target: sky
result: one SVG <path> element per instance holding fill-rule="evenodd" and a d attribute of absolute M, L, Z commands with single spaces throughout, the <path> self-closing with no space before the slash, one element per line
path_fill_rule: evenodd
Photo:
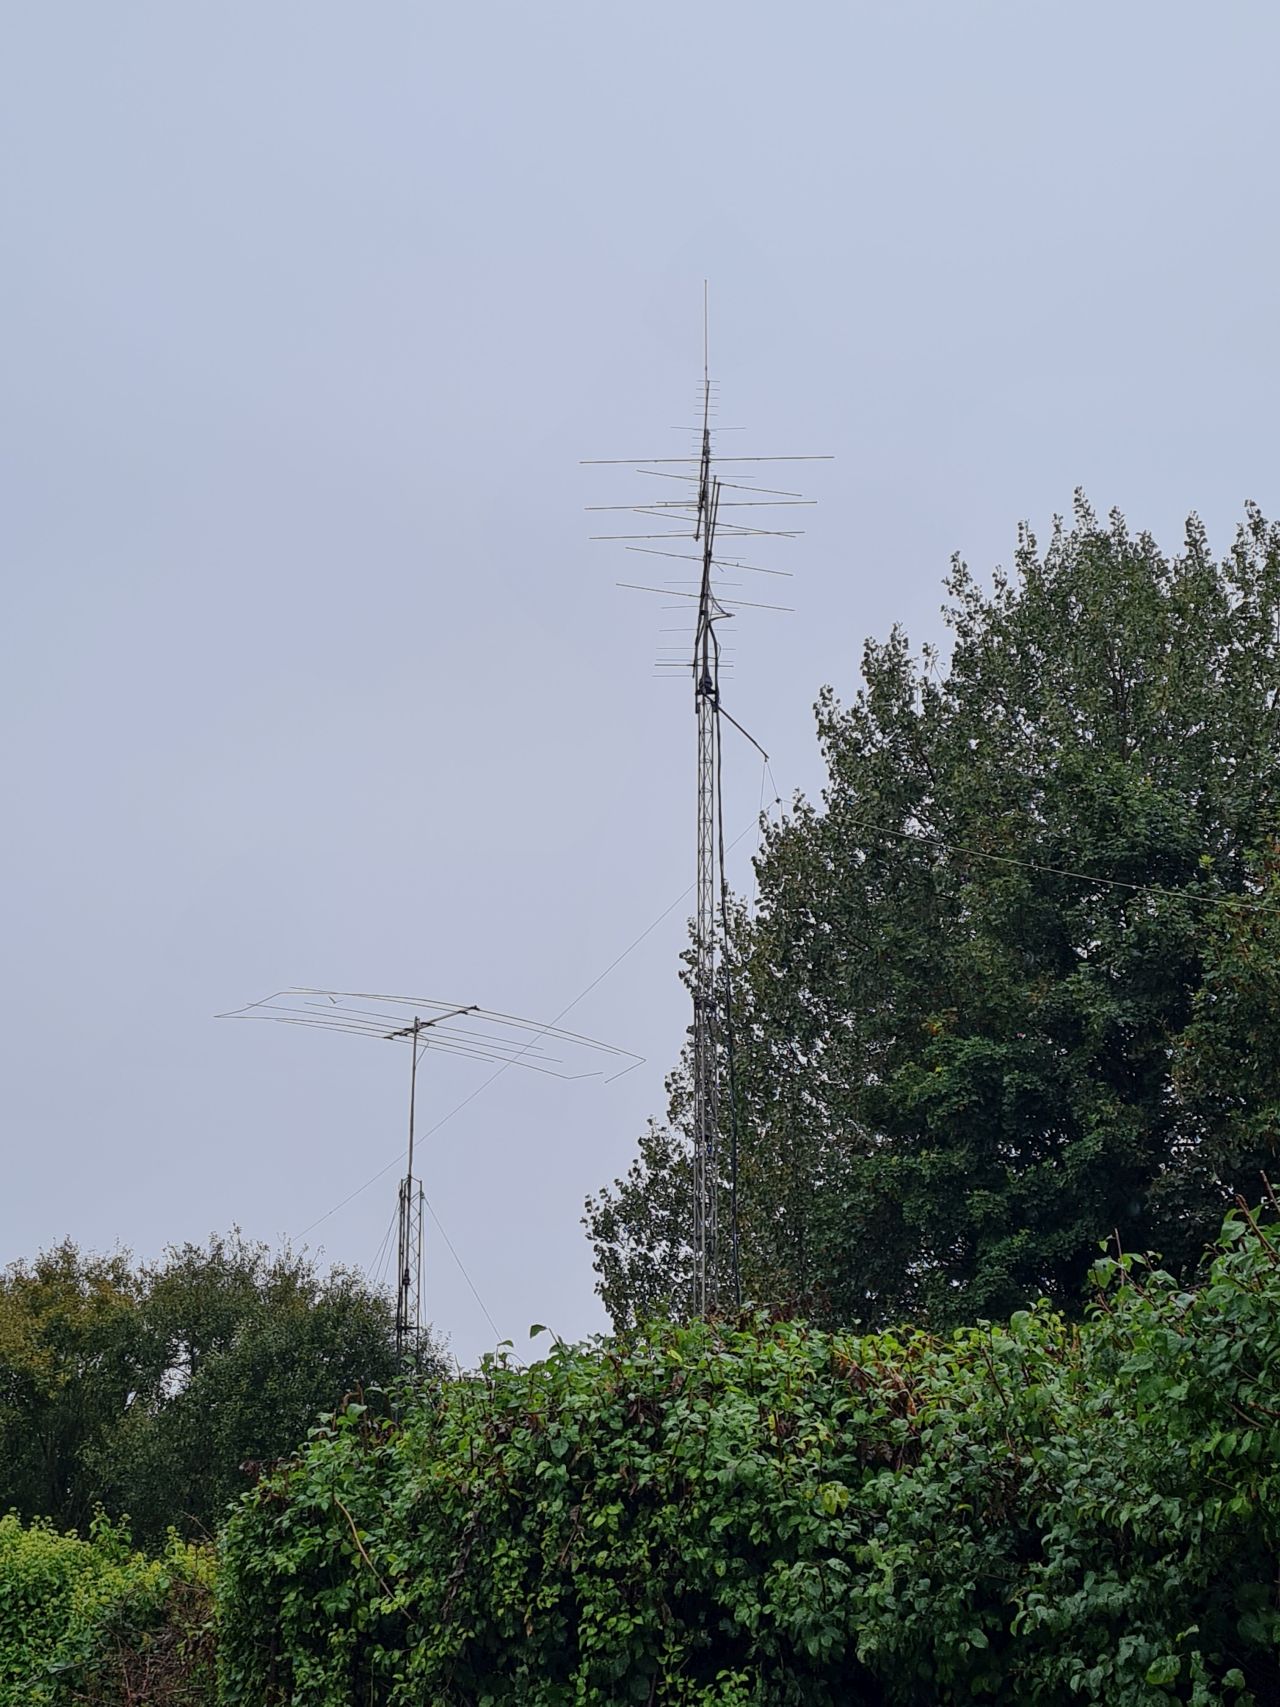
<path fill-rule="evenodd" d="M 426 1309 L 463 1363 L 539 1321 L 572 1339 L 604 1328 L 581 1219 L 583 1197 L 624 1170 L 682 1044 L 688 1003 L 677 977 L 694 865 L 694 717 L 689 681 L 655 679 L 663 604 L 617 588 L 639 561 L 598 543 L 586 507 L 636 490 L 583 458 L 681 453 L 701 377 L 703 280 L 726 451 L 832 455 L 802 469 L 805 536 L 774 551 L 792 613 L 740 615 L 726 705 L 768 749 L 780 795 L 822 788 L 811 706 L 824 683 L 852 697 L 864 640 L 903 622 L 915 641 L 942 640 L 942 580 L 954 552 L 983 574 L 1011 557 L 1020 520 L 1043 536 L 1078 487 L 1174 548 L 1192 509 L 1224 548 L 1248 498 L 1280 513 L 1271 402 L 1276 381 L 1280 13 L 1264 2 L 766 4 L 494 4 L 0 1 L 0 768 L 4 790 L 0 1264 L 63 1239 L 143 1256 L 232 1227 L 382 1276 L 404 1136 L 409 1058 L 391 1044 L 213 1017 L 290 984 L 423 995 L 562 1023 L 644 1057 L 625 1078 L 568 1081 L 429 1056 L 419 1079 L 419 1156 L 428 1199 Z M 726 747 L 726 815 L 735 883 L 749 890 L 762 764 L 741 744 Z"/>

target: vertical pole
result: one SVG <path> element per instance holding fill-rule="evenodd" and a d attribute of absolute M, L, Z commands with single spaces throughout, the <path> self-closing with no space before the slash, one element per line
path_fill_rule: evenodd
<path fill-rule="evenodd" d="M 397 1357 L 402 1366 L 415 1360 L 418 1352 L 421 1322 L 423 1191 L 414 1177 L 414 1140 L 416 1093 L 416 1073 L 422 1022 L 416 1015 L 410 1030 L 411 1060 L 407 1170 L 399 1190 L 398 1279 L 395 1332 Z"/>
<path fill-rule="evenodd" d="M 709 1313 L 717 1304 L 718 1075 L 715 904 L 718 780 L 719 648 L 713 625 L 719 612 L 712 589 L 715 525 L 720 483 L 712 477 L 706 342 L 706 314 L 704 285 L 704 404 L 696 539 L 702 539 L 702 570 L 693 663 L 697 725 L 697 856 L 695 938 L 693 989 L 693 1310 L 696 1317 Z"/>
<path fill-rule="evenodd" d="M 418 1060 L 418 1046 L 421 1022 L 416 1015 L 413 1022 L 411 1042 L 412 1049 L 411 1072 L 411 1085 L 409 1111 L 407 1171 L 409 1178 L 413 1177 L 415 1108 L 416 1098 L 416 1071 Z"/>

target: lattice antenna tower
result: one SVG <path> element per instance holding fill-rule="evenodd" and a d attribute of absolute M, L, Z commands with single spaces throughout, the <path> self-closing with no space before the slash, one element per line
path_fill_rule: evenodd
<path fill-rule="evenodd" d="M 683 658 L 660 657 L 658 670 L 692 670 L 696 724 L 696 865 L 692 1005 L 692 1117 L 691 1292 L 693 1313 L 701 1317 L 718 1308 L 723 1299 L 725 1257 L 718 1225 L 722 1126 L 719 1088 L 730 1019 L 720 940 L 727 913 L 721 798 L 721 721 L 727 720 L 767 759 L 767 754 L 722 704 L 721 675 L 728 667 L 717 627 L 742 609 L 785 611 L 788 607 L 738 598 L 727 574 L 789 575 L 789 571 L 721 555 L 743 542 L 799 538 L 801 529 L 762 526 L 750 520 L 722 519 L 722 510 L 791 508 L 815 503 L 798 492 L 761 486 L 752 465 L 832 460 L 824 456 L 719 456 L 714 445 L 715 382 L 710 377 L 708 300 L 704 284 L 703 370 L 696 455 L 684 457 L 587 459 L 590 466 L 626 466 L 642 476 L 685 483 L 694 489 L 680 497 L 647 502 L 587 506 L 591 511 L 619 511 L 667 523 L 667 531 L 596 535 L 594 539 L 622 542 L 627 550 L 696 564 L 694 580 L 671 580 L 660 587 L 620 581 L 619 586 L 685 600 L 694 620 Z M 736 1110 L 731 1105 L 729 1175 L 731 1197 L 729 1266 L 735 1304 L 741 1302 L 738 1266 Z M 671 550 L 667 541 L 693 542 L 694 550 Z M 717 889 L 721 908 L 721 930 L 717 929 Z"/>
<path fill-rule="evenodd" d="M 218 1018 L 263 1020 L 411 1045 L 406 1170 L 398 1186 L 397 1282 L 395 1338 L 398 1359 L 407 1372 L 421 1368 L 424 1348 L 424 1184 L 416 1170 L 415 1123 L 419 1067 L 427 1051 L 539 1073 L 562 1079 L 615 1078 L 639 1065 L 641 1058 L 626 1050 L 532 1020 L 480 1008 L 425 998 L 297 987 L 277 992 Z"/>

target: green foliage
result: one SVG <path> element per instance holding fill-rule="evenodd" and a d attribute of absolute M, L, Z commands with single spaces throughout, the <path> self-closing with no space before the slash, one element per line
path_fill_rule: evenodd
<path fill-rule="evenodd" d="M 142 1396 L 88 1462 L 93 1485 L 112 1510 L 129 1512 L 139 1535 L 154 1539 L 175 1521 L 212 1534 L 227 1504 L 246 1485 L 242 1464 L 269 1461 L 294 1449 L 316 1417 L 357 1387 L 385 1385 L 395 1378 L 394 1325 L 390 1302 L 352 1272 L 337 1268 L 322 1276 L 311 1259 L 287 1250 L 276 1254 L 237 1237 L 171 1250 L 159 1266 L 145 1270 L 141 1311 L 149 1360 Z"/>
<path fill-rule="evenodd" d="M 71 1707 L 72 1702 L 111 1707 L 145 1701 L 152 1707 L 204 1707 L 214 1700 L 211 1555 L 171 1537 L 161 1557 L 149 1560 L 132 1549 L 128 1532 L 98 1514 L 86 1540 L 38 1521 L 25 1528 L 13 1514 L 0 1519 L 0 1707 Z"/>
<path fill-rule="evenodd" d="M 743 1278 L 748 1298 L 796 1301 L 829 1325 L 910 1319 L 938 1326 L 1007 1312 L 1041 1295 L 1073 1309 L 1097 1241 L 1118 1228 L 1127 1246 L 1159 1250 L 1174 1273 L 1191 1274 L 1235 1191 L 1255 1195 L 1280 1133 L 1280 892 L 1275 853 L 1280 816 L 1280 531 L 1250 508 L 1232 551 L 1216 561 L 1193 520 L 1181 555 L 1168 557 L 1116 515 L 1101 524 L 1082 502 L 1042 553 L 1024 533 L 1013 573 L 984 592 L 960 563 L 949 580 L 952 657 L 913 656 L 902 632 L 865 649 L 863 689 L 847 708 L 824 693 L 817 721 L 829 778 L 820 807 L 800 801 L 767 838 L 758 866 L 760 907 L 733 929 Z M 602 1293 L 617 1327 L 645 1318 L 664 1299 L 679 1313 L 688 1256 L 670 1233 L 670 1205 L 686 1198 L 685 1072 L 674 1078 L 670 1132 L 648 1133 L 632 1172 L 587 1205 Z"/>
<path fill-rule="evenodd" d="M 241 1465 L 291 1452 L 317 1415 L 360 1386 L 384 1385 L 396 1374 L 391 1303 L 354 1274 L 337 1268 L 323 1275 L 310 1258 L 287 1251 L 275 1254 L 236 1235 L 170 1250 L 158 1264 L 134 1268 L 123 1254 L 99 1259 L 68 1244 L 0 1273 L 0 1507 L 83 1528 L 95 1503 L 131 1516 L 135 1535 L 159 1543 L 171 1523 L 195 1534 L 214 1532 L 227 1502 L 246 1485 Z"/>
<path fill-rule="evenodd" d="M 766 1316 L 655 1329 L 581 1348 L 558 1346 L 528 1370 L 491 1358 L 478 1375 L 423 1394 L 398 1427 L 352 1404 L 328 1421 L 297 1460 L 265 1477 L 228 1525 L 220 1583 L 223 1700 L 231 1707 L 462 1704 L 533 1707 L 616 1703 L 931 1707 L 968 1700 L 1115 1707 L 1268 1702 L 1280 1686 L 1280 1620 L 1274 1591 L 1280 1548 L 1280 1254 L 1252 1216 L 1231 1215 L 1203 1286 L 1188 1293 L 1166 1272 L 1126 1255 L 1095 1263 L 1096 1305 L 1081 1326 L 1042 1303 L 1001 1325 L 979 1324 L 940 1338 L 917 1331 L 833 1334 Z"/>
<path fill-rule="evenodd" d="M 65 1524 L 85 1525 L 93 1509 L 93 1495 L 81 1472 L 85 1458 L 117 1424 L 135 1387 L 141 1351 L 140 1286 L 125 1257 L 83 1254 L 68 1241 L 28 1262 L 17 1262 L 0 1274 L 0 1510 L 12 1507 L 27 1515 L 46 1514 Z"/>

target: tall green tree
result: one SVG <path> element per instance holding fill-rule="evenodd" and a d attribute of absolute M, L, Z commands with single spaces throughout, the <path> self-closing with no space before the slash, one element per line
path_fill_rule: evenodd
<path fill-rule="evenodd" d="M 862 689 L 847 707 L 825 691 L 816 710 L 828 781 L 820 803 L 800 801 L 768 835 L 758 865 L 759 907 L 734 930 L 742 1272 L 749 1297 L 800 1300 L 819 1318 L 876 1322 L 906 1316 L 937 1322 L 1001 1314 L 1041 1294 L 1072 1308 L 1100 1238 L 1161 1252 L 1172 1269 L 1189 1273 L 1235 1191 L 1254 1192 L 1280 1132 L 1280 890 L 1275 867 L 1280 801 L 1280 531 L 1251 506 L 1230 551 L 1216 560 L 1193 517 L 1181 552 L 1168 556 L 1116 514 L 1101 522 L 1079 498 L 1071 525 L 1057 524 L 1045 550 L 1023 530 L 1013 569 L 986 588 L 957 560 L 948 580 L 951 656 L 913 651 L 901 630 L 865 648 Z M 604 1300 L 620 1325 L 664 1300 L 681 1307 L 684 1258 L 669 1235 L 687 1164 L 682 1072 L 674 1078 L 671 1126 L 648 1137 L 630 1174 L 587 1204 Z"/>

